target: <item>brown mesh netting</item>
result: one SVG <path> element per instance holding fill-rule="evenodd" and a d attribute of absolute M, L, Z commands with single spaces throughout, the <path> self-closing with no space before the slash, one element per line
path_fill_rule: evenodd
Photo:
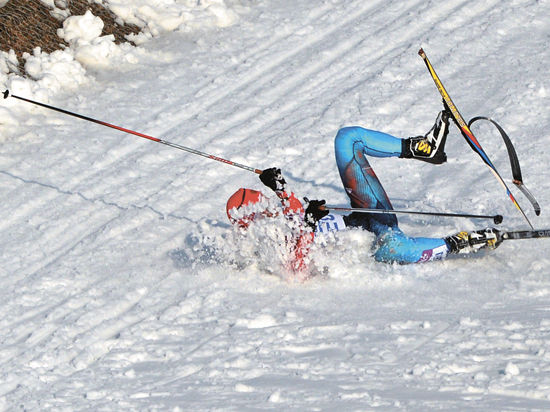
<path fill-rule="evenodd" d="M 57 34 L 57 29 L 62 27 L 62 19 L 58 19 L 51 14 L 50 9 L 39 0 L 9 0 L 5 6 L 0 8 L 0 50 L 6 51 L 14 50 L 21 65 L 22 61 L 21 57 L 24 52 L 31 52 L 36 47 L 40 47 L 44 51 L 50 53 L 67 45 Z M 91 3 L 86 0 L 66 0 L 64 1 L 56 1 L 56 5 L 60 8 L 67 7 L 71 15 L 83 15 L 87 10 L 91 10 L 94 15 L 100 17 L 104 23 L 102 35 L 114 34 L 116 43 L 127 41 L 125 35 L 139 32 L 139 27 L 132 25 L 121 25 L 117 23 L 115 15 L 98 3 Z"/>

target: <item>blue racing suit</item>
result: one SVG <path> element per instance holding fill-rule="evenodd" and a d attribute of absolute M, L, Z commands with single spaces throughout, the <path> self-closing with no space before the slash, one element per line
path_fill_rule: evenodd
<path fill-rule="evenodd" d="M 359 127 L 347 127 L 339 130 L 335 139 L 335 152 L 338 169 L 345 189 L 350 199 L 352 207 L 365 208 L 393 209 L 390 200 L 368 161 L 366 156 L 381 157 L 399 157 L 402 152 L 402 139 L 380 132 Z M 402 264 L 421 262 L 445 258 L 449 251 L 449 247 L 443 238 L 408 237 L 399 229 L 397 219 L 394 214 L 372 214 L 355 212 L 345 217 L 346 226 L 361 227 L 376 234 L 376 246 L 374 256 L 377 261 L 386 262 L 394 262 Z"/>

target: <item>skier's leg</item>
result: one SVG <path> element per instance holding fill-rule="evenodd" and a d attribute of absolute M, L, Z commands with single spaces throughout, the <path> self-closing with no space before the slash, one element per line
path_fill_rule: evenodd
<path fill-rule="evenodd" d="M 377 236 L 374 256 L 377 261 L 389 263 L 397 263 L 402 264 L 428 262 L 432 260 L 440 260 L 446 257 L 450 250 L 448 243 L 442 238 L 408 237 L 398 228 L 389 228 L 386 232 Z"/>
<path fill-rule="evenodd" d="M 349 127 L 339 130 L 335 140 L 335 150 L 337 164 L 344 187 L 350 199 L 352 207 L 393 209 L 390 200 L 367 160 L 366 155 L 378 157 L 400 157 L 403 140 L 387 134 L 358 127 Z M 396 216 L 391 214 L 379 214 L 353 213 L 346 218 L 346 223 L 352 226 L 360 226 L 375 233 L 377 237 L 375 256 L 376 260 L 386 262 L 409 263 L 420 262 L 444 258 L 450 249 L 443 238 L 412 238 L 407 236 L 399 229 Z"/>
<path fill-rule="evenodd" d="M 366 155 L 378 157 L 395 157 L 401 154 L 402 140 L 387 134 L 358 127 L 349 127 L 340 129 L 335 139 L 335 152 L 338 169 L 345 189 L 350 199 L 352 207 L 365 208 L 393 209 L 390 200 L 368 161 Z M 354 213 L 347 218 L 351 225 L 360 226 L 377 234 L 385 228 L 390 227 L 397 227 L 397 217 L 392 214 L 376 214 Z"/>
<path fill-rule="evenodd" d="M 367 129 L 357 126 L 353 127 L 346 127 L 339 130 L 335 140 L 336 159 L 338 164 L 345 164 L 346 161 L 352 158 L 357 150 L 364 151 L 368 156 L 377 157 L 399 157 L 402 152 L 402 139 L 382 132 Z"/>
<path fill-rule="evenodd" d="M 376 243 L 374 256 L 377 261 L 402 264 L 426 262 L 433 260 L 440 260 L 451 254 L 461 254 L 476 253 L 483 250 L 491 250 L 496 248 L 502 243 L 502 238 L 499 231 L 493 228 L 488 228 L 471 232 L 461 232 L 457 234 L 443 238 L 408 237 L 398 228 L 388 228 L 385 233 L 378 235 Z"/>

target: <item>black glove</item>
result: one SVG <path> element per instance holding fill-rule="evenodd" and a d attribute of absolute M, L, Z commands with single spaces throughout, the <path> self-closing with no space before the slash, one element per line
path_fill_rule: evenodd
<path fill-rule="evenodd" d="M 328 210 L 323 208 L 326 202 L 325 200 L 305 200 L 308 201 L 308 205 L 305 211 L 305 222 L 313 229 L 314 229 L 318 221 L 330 213 Z"/>
<path fill-rule="evenodd" d="M 274 191 L 279 191 L 284 190 L 284 185 L 285 187 L 286 182 L 281 173 L 281 169 L 273 167 L 268 169 L 263 170 L 259 177 L 263 184 L 270 188 Z"/>

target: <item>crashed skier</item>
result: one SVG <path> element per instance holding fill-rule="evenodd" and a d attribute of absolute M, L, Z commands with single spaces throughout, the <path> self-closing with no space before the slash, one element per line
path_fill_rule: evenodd
<path fill-rule="evenodd" d="M 305 209 L 293 193 L 286 190 L 286 183 L 279 168 L 270 168 L 263 171 L 260 176 L 261 181 L 276 193 L 283 205 L 285 216 L 294 219 L 298 218 L 302 223 L 295 238 L 294 256 L 290 257 L 292 270 L 303 270 L 306 266 L 305 259 L 309 246 L 313 240 L 314 233 L 345 229 L 347 227 L 359 227 L 376 234 L 374 257 L 377 261 L 404 264 L 440 260 L 451 254 L 476 252 L 482 249 L 493 249 L 499 246 L 502 240 L 499 236 L 499 231 L 492 228 L 471 232 L 462 232 L 443 238 L 410 237 L 404 234 L 399 227 L 395 214 L 379 214 L 354 212 L 346 216 L 331 214 L 324 208 L 325 200 L 311 200 Z M 446 109 L 438 114 L 434 126 L 426 135 L 401 139 L 385 133 L 358 127 L 346 127 L 339 130 L 335 138 L 335 148 L 336 162 L 344 188 L 350 199 L 352 208 L 371 208 L 393 210 L 390 200 L 368 161 L 368 157 L 395 157 L 420 160 L 434 164 L 442 164 L 447 160 L 444 148 L 448 132 L 450 114 Z M 227 212 L 231 222 L 245 228 L 256 218 L 271 215 L 265 212 L 243 216 L 238 212 L 245 206 L 257 203 L 265 197 L 261 192 L 248 189 L 240 189 L 227 201 Z"/>

